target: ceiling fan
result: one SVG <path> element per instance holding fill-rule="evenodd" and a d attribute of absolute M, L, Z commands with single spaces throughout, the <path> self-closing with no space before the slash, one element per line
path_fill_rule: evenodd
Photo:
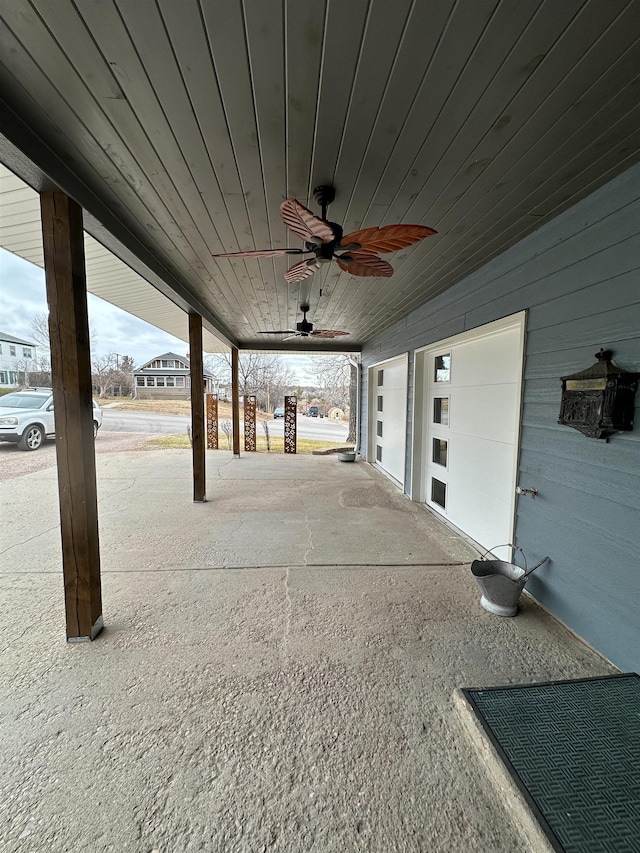
<path fill-rule="evenodd" d="M 314 330 L 313 324 L 307 320 L 307 313 L 309 310 L 309 305 L 304 304 L 299 307 L 303 313 L 303 320 L 295 324 L 297 329 L 259 331 L 258 334 L 288 335 L 282 340 L 288 340 L 295 337 L 311 337 L 329 339 L 349 334 L 348 332 L 335 330 Z"/>
<path fill-rule="evenodd" d="M 286 281 L 291 284 L 298 282 L 312 275 L 324 264 L 335 260 L 342 270 L 356 276 L 390 277 L 393 273 L 393 267 L 387 262 L 378 257 L 378 253 L 386 253 L 402 249 L 438 232 L 426 226 L 400 224 L 367 228 L 344 235 L 341 225 L 326 220 L 328 205 L 335 199 L 335 189 L 330 186 L 319 186 L 314 191 L 314 198 L 322 209 L 322 216 L 318 217 L 294 198 L 286 199 L 280 206 L 281 217 L 288 228 L 305 241 L 305 249 L 270 249 L 214 254 L 219 258 L 253 258 L 282 256 L 289 254 L 308 254 L 314 256 L 295 263 L 285 274 Z"/>

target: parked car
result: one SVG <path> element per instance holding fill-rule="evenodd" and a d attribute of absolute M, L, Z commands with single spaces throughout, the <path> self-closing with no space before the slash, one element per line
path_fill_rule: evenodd
<path fill-rule="evenodd" d="M 28 388 L 23 390 L 10 393 L 0 397 L 0 441 L 16 443 L 20 450 L 29 451 L 38 449 L 46 439 L 55 438 L 55 430 L 52 389 L 43 388 Z M 103 419 L 102 411 L 94 399 L 92 412 L 94 437 L 96 436 Z"/>
<path fill-rule="evenodd" d="M 284 408 L 282 407 L 276 407 L 274 411 L 273 416 L 275 418 L 284 418 L 284 413 L 285 415 Z"/>
<path fill-rule="evenodd" d="M 312 417 L 318 417 L 319 412 L 318 411 L 318 406 L 313 405 L 309 407 L 309 416 Z"/>

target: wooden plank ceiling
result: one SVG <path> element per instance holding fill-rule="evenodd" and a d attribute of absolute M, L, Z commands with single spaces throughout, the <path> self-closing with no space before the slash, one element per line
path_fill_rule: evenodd
<path fill-rule="evenodd" d="M 639 159 L 640 0 L 267 0 L 2 0 L 0 28 L 0 131 L 6 140 L 5 163 L 20 148 L 39 168 L 28 170 L 19 161 L 6 163 L 37 188 L 48 177 L 79 200 L 102 241 L 144 274 L 150 268 L 179 305 L 201 308 L 208 328 L 243 348 L 268 345 L 294 349 L 304 343 L 327 349 L 332 343 L 258 335 L 259 330 L 292 328 L 302 296 L 309 299 L 315 327 L 350 332 L 341 342 L 357 349 L 379 331 L 426 302 Z M 214 253 L 302 245 L 279 220 L 279 204 L 294 196 L 318 213 L 311 191 L 319 184 L 334 184 L 337 193 L 328 215 L 347 231 L 399 222 L 430 225 L 440 232 L 417 245 L 386 257 L 396 270 L 391 278 L 355 278 L 330 263 L 301 285 L 287 285 L 282 274 L 296 258 L 233 260 L 213 258 Z"/>

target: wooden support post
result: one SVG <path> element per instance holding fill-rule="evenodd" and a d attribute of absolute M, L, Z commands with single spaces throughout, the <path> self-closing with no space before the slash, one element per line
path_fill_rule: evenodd
<path fill-rule="evenodd" d="M 204 370 L 202 346 L 202 319 L 200 315 L 193 313 L 189 313 L 189 334 L 191 389 L 191 433 L 193 472 L 193 502 L 204 502 L 206 498 L 205 453 L 204 388 Z"/>
<path fill-rule="evenodd" d="M 68 641 L 86 641 L 94 639 L 103 626 L 94 438 L 93 431 L 92 388 L 82 217 L 82 209 L 64 193 L 47 191 L 40 194 L 47 297 L 48 303 L 52 377 L 55 414 L 57 470 L 60 512 L 67 637 Z"/>
<path fill-rule="evenodd" d="M 234 457 L 240 458 L 240 425 L 239 402 L 239 355 L 237 347 L 232 347 L 231 352 L 232 380 L 232 414 L 233 436 L 233 453 Z"/>

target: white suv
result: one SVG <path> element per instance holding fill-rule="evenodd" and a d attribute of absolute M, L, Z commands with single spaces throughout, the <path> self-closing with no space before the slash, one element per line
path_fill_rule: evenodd
<path fill-rule="evenodd" d="M 17 443 L 19 450 L 30 451 L 38 449 L 46 438 L 55 438 L 55 431 L 52 390 L 45 388 L 30 388 L 0 396 L 0 441 Z M 93 428 L 95 437 L 102 422 L 102 411 L 97 403 L 93 400 Z"/>

